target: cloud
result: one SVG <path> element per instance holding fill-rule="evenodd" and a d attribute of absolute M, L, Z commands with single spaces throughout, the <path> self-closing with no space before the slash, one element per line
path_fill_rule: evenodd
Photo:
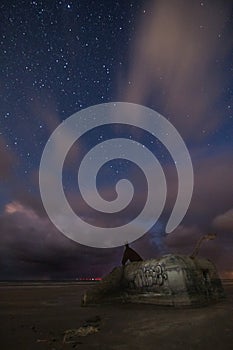
<path fill-rule="evenodd" d="M 199 227 L 195 226 L 187 226 L 181 225 L 176 228 L 174 232 L 166 236 L 166 243 L 170 251 L 178 253 L 187 254 L 191 254 L 194 247 L 196 243 L 201 236 L 202 234 Z"/>
<path fill-rule="evenodd" d="M 198 226 L 203 227 L 203 225 L 210 228 L 213 218 L 219 215 L 233 206 L 233 200 L 232 196 L 233 188 L 232 182 L 233 166 L 233 157 L 231 152 L 222 151 L 218 153 L 207 153 L 201 149 L 199 149 L 194 151 L 192 155 L 194 174 L 194 186 L 192 199 L 186 215 L 183 220 L 183 224 L 190 226 Z M 167 214 L 171 212 L 174 201 L 177 191 L 177 176 L 173 166 L 168 165 L 164 170 L 167 176 L 168 190 L 167 194 L 166 211 Z"/>
<path fill-rule="evenodd" d="M 99 276 L 110 271 L 115 265 L 119 264 L 120 260 L 121 249 L 96 249 L 80 245 L 70 240 L 58 231 L 46 217 L 41 217 L 31 208 L 26 206 L 18 201 L 13 201 L 6 204 L 3 214 L 0 217 L 0 278 L 5 279 L 36 278 L 40 279 L 63 278 L 75 278 L 78 276 Z"/>
<path fill-rule="evenodd" d="M 226 212 L 214 218 L 213 223 L 213 227 L 219 230 L 223 230 L 228 232 L 232 232 L 233 235 L 233 209 L 231 209 Z"/>
<path fill-rule="evenodd" d="M 37 218 L 37 216 L 35 212 L 31 209 L 25 207 L 20 203 L 16 201 L 13 201 L 13 202 L 6 204 L 5 209 L 5 213 L 8 214 L 20 213 L 24 215 L 27 219 L 31 219 L 33 220 Z"/>
<path fill-rule="evenodd" d="M 202 131 L 207 132 L 214 129 L 222 119 L 223 115 L 218 109 L 217 102 L 222 97 L 222 92 L 228 85 L 230 77 L 225 76 L 222 72 L 221 62 L 231 54 L 233 43 L 227 32 L 226 27 L 230 14 L 231 3 L 226 1 L 204 2 L 202 7 L 200 2 L 180 0 L 171 1 L 152 1 L 147 9 L 145 19 L 142 17 L 137 28 L 134 42 L 130 52 L 130 61 L 128 74 L 119 87 L 120 95 L 124 100 L 141 104 L 156 103 L 175 126 L 183 136 L 200 137 Z"/>
<path fill-rule="evenodd" d="M 214 240 L 204 241 L 201 245 L 197 255 L 199 257 L 203 257 L 209 259 L 216 265 L 219 272 L 224 275 L 225 271 L 229 271 L 233 263 L 232 247 L 233 241 L 233 236 L 227 235 L 220 231 Z M 166 242 L 168 249 L 170 253 L 191 255 L 200 237 L 206 234 L 213 232 L 213 229 L 201 229 L 197 226 L 190 226 L 180 225 L 173 233 L 169 234 L 166 238 Z"/>
<path fill-rule="evenodd" d="M 194 177 L 194 190 L 191 203 L 186 215 L 180 225 L 173 232 L 166 236 L 164 243 L 170 253 L 174 253 L 191 254 L 199 237 L 205 234 L 216 232 L 217 236 L 215 240 L 203 243 L 201 247 L 199 255 L 206 257 L 213 261 L 217 266 L 220 271 L 229 270 L 233 263 L 232 249 L 233 243 L 233 235 L 231 234 L 233 230 L 233 210 L 228 208 L 233 208 L 233 204 L 232 193 L 233 189 L 232 185 L 233 163 L 232 153 L 222 151 L 218 154 L 209 152 L 208 154 L 197 148 L 193 153 Z M 175 174 L 169 178 L 168 204 L 167 202 L 166 212 L 170 213 L 172 200 L 174 199 L 176 192 L 177 180 Z M 172 174 L 167 168 L 167 172 L 170 176 Z"/>
<path fill-rule="evenodd" d="M 232 152 L 223 152 L 223 151 L 218 154 L 202 155 L 201 153 L 197 153 L 194 157 L 194 165 L 195 177 L 193 198 L 191 203 L 190 212 L 193 216 L 193 219 L 199 218 L 206 218 L 209 223 L 211 222 L 213 217 L 233 206 L 232 194 L 233 188 L 232 184 L 233 164 Z"/>

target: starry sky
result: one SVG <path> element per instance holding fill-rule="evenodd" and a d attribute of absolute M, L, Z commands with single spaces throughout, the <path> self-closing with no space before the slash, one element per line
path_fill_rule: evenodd
<path fill-rule="evenodd" d="M 82 0 L 78 1 L 57 0 L 45 1 L 3 1 L 0 5 L 0 216 L 0 279 L 62 279 L 89 276 L 101 276 L 120 263 L 124 248 L 98 249 L 83 246 L 70 240 L 58 231 L 48 218 L 41 201 L 39 189 L 39 166 L 44 147 L 53 130 L 75 112 L 96 104 L 118 101 L 137 103 L 151 108 L 165 116 L 178 130 L 188 147 L 194 167 L 194 189 L 192 201 L 186 216 L 173 233 L 165 235 L 164 228 L 177 193 L 177 180 L 173 164 L 166 150 L 158 141 L 149 135 L 130 128 L 98 128 L 79 141 L 79 145 L 71 150 L 66 160 L 67 167 L 64 180 L 67 196 L 74 207 L 79 203 L 75 176 L 76 164 L 85 152 L 99 142 L 117 136 L 134 139 L 151 149 L 164 167 L 168 185 L 168 196 L 162 216 L 150 231 L 131 245 L 145 258 L 156 257 L 173 252 L 185 254 L 191 253 L 195 243 L 202 234 L 216 232 L 217 239 L 204 243 L 200 254 L 213 260 L 223 276 L 233 277 L 233 92 L 233 15 L 231 2 L 226 0 L 202 1 L 197 0 L 99 1 Z M 108 164 L 99 181 L 103 196 L 111 200 L 113 193 L 110 188 L 119 178 L 132 176 L 135 169 L 131 163 L 120 160 Z M 130 220 L 141 205 L 144 189 L 135 183 L 139 193 L 135 198 L 133 213 L 127 213 L 123 220 Z M 88 209 L 84 206 L 81 213 L 85 217 L 90 217 Z M 99 218 L 91 217 L 92 220 L 99 222 Z M 140 181 L 140 174 L 135 181 Z"/>

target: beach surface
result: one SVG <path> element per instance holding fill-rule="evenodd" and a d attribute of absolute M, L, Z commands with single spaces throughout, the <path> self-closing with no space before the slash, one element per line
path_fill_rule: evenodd
<path fill-rule="evenodd" d="M 91 287 L 89 283 L 70 282 L 58 283 L 0 283 L 0 350 L 38 350 L 42 349 L 57 350 L 75 349 L 86 350 L 124 350 L 185 349 L 206 350 L 210 349 L 233 350 L 233 280 L 226 280 L 223 284 L 227 297 L 225 301 L 204 307 L 198 308 L 179 308 L 140 304 L 115 304 L 81 307 L 81 297 L 85 290 Z M 88 329 L 90 334 L 80 337 L 80 327 Z"/>

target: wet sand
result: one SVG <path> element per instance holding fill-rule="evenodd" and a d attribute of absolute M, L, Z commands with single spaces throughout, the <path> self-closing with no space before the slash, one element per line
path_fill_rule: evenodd
<path fill-rule="evenodd" d="M 90 286 L 78 283 L 24 284 L 0 284 L 0 335 L 1 339 L 0 350 L 35 350 L 44 349 L 57 350 L 64 349 L 99 350 L 170 349 L 193 349 L 198 350 L 219 349 L 224 350 L 233 349 L 233 281 L 224 281 L 224 288 L 227 295 L 226 301 L 202 308 L 186 308 L 160 307 L 153 305 L 126 304 L 116 305 L 111 304 L 87 307 L 80 307 L 81 294 Z M 69 329 L 76 329 L 83 325 L 86 320 L 94 320 L 100 318 L 96 325 L 100 328 L 97 333 L 81 337 L 73 338 L 74 343 L 63 343 L 64 332 Z"/>

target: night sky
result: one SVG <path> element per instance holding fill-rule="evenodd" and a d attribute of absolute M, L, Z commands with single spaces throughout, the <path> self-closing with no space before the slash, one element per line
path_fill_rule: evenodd
<path fill-rule="evenodd" d="M 0 279 L 56 279 L 101 276 L 120 264 L 123 248 L 100 249 L 83 246 L 70 240 L 57 230 L 48 218 L 41 201 L 39 187 L 39 166 L 44 147 L 53 130 L 72 114 L 90 106 L 102 103 L 120 101 L 137 103 L 149 107 L 162 114 L 176 127 L 188 147 L 194 167 L 194 190 L 191 204 L 185 217 L 175 231 L 167 235 L 164 229 L 177 192 L 177 180 L 169 154 L 158 141 L 149 135 L 134 129 L 114 128 L 96 129 L 80 141 L 67 157 L 64 185 L 71 203 L 75 207 L 79 201 L 76 191 L 76 164 L 85 152 L 99 142 L 117 136 L 134 139 L 152 150 L 163 166 L 168 184 L 168 196 L 164 210 L 158 222 L 140 239 L 131 244 L 144 258 L 158 257 L 164 254 L 174 252 L 185 254 L 191 253 L 198 238 L 203 234 L 215 232 L 217 236 L 216 240 L 203 243 L 200 255 L 210 258 L 217 266 L 223 277 L 233 277 L 233 65 L 233 14 L 231 1 L 200 1 L 196 0 L 152 1 L 83 1 L 1 1 L 0 6 L 0 184 Z M 135 170 L 133 164 L 119 160 L 108 164 L 99 180 L 103 195 L 110 200 L 113 193 L 110 188 L 119 178 L 132 176 Z M 135 191 L 139 190 L 132 213 L 140 207 L 144 191 L 136 182 Z M 84 207 L 81 216 L 100 222 Z M 127 213 L 123 220 L 130 220 L 131 214 Z"/>

